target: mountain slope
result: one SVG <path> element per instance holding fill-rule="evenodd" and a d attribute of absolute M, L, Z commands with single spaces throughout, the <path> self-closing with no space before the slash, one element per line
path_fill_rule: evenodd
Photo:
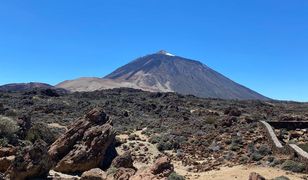
<path fill-rule="evenodd" d="M 52 89 L 55 87 L 53 86 L 45 83 L 31 82 L 29 83 L 17 83 L 7 84 L 0 86 L 0 91 L 25 91 L 35 89 Z"/>
<path fill-rule="evenodd" d="M 221 74 L 213 70 L 200 62 L 173 55 L 165 51 L 159 51 L 161 52 L 139 58 L 126 65 L 119 68 L 110 74 L 103 78 L 86 79 L 84 78 L 60 83 L 57 87 L 65 88 L 74 91 L 91 91 L 101 89 L 109 89 L 119 87 L 128 87 L 146 90 L 148 91 L 171 92 L 177 92 L 183 94 L 190 94 L 202 97 L 229 99 L 254 99 L 267 100 L 269 99 L 239 84 L 234 82 Z"/>

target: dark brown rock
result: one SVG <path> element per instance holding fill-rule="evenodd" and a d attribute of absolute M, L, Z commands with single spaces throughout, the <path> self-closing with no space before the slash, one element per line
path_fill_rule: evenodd
<path fill-rule="evenodd" d="M 11 165 L 15 158 L 15 156 L 10 156 L 6 157 L 1 157 L 0 160 L 0 172 L 4 173 Z"/>
<path fill-rule="evenodd" d="M 154 165 L 150 168 L 150 172 L 154 174 L 154 175 L 158 175 L 159 174 L 165 177 L 167 177 L 174 171 L 174 167 L 171 163 L 171 159 L 169 157 L 165 156 L 160 158 L 159 158 L 155 161 Z"/>
<path fill-rule="evenodd" d="M 15 159 L 12 164 L 6 172 L 6 177 L 10 179 L 19 180 L 21 180 L 29 178 L 39 177 L 43 177 L 47 175 L 52 165 L 51 159 L 49 157 L 47 151 L 47 145 L 44 141 L 40 140 L 39 140 L 34 143 L 34 145 L 29 147 L 25 148 L 21 154 L 17 155 Z"/>
<path fill-rule="evenodd" d="M 165 156 L 163 157 L 158 158 L 152 166 L 144 170 L 138 170 L 135 175 L 130 178 L 130 180 L 158 180 L 167 179 L 170 174 L 174 172 L 174 167 L 171 163 L 171 159 Z"/>
<path fill-rule="evenodd" d="M 130 152 L 127 152 L 122 155 L 116 157 L 112 162 L 112 166 L 116 168 L 130 168 L 135 169 L 133 165 L 133 160 Z"/>
<path fill-rule="evenodd" d="M 252 172 L 249 177 L 249 180 L 265 180 L 265 178 L 259 174 L 254 172 Z"/>
<path fill-rule="evenodd" d="M 11 146 L 7 147 L 0 147 L 0 157 L 2 157 L 11 156 L 16 154 L 17 150 L 15 147 Z"/>
<path fill-rule="evenodd" d="M 112 126 L 107 122 L 109 118 L 102 109 L 96 108 L 91 111 L 82 118 L 78 120 L 71 127 L 67 132 L 54 143 L 51 146 L 49 150 L 49 154 L 56 163 L 54 170 L 64 173 L 68 173 L 83 172 L 98 167 L 106 161 L 106 157 L 110 157 L 106 153 L 110 146 L 113 146 L 115 139 L 115 132 Z"/>
<path fill-rule="evenodd" d="M 110 179 L 121 180 L 128 180 L 134 175 L 136 171 L 135 169 L 127 168 L 118 168 L 117 170 Z"/>

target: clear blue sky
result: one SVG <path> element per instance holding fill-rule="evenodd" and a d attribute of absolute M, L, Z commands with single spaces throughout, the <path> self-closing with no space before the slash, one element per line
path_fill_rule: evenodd
<path fill-rule="evenodd" d="M 109 73 L 118 67 L 140 56 L 165 49 L 177 55 L 201 61 L 219 72 L 240 83 L 269 97 L 278 99 L 304 101 L 308 101 L 308 0 L 156 0 L 22 0 L 0 0 L 0 84 L 16 82 L 26 82 L 35 81 L 55 84 L 64 80 L 85 76 L 96 76 L 101 77 Z"/>

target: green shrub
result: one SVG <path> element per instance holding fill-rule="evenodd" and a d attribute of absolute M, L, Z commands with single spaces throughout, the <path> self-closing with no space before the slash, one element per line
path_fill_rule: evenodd
<path fill-rule="evenodd" d="M 186 179 L 182 176 L 177 174 L 178 173 L 173 172 L 173 173 L 169 175 L 168 180 L 184 180 Z"/>
<path fill-rule="evenodd" d="M 284 170 L 295 172 L 303 172 L 305 169 L 305 165 L 302 163 L 297 162 L 290 160 L 286 160 L 282 165 L 282 167 L 280 167 Z"/>
<path fill-rule="evenodd" d="M 157 149 L 160 151 L 168 150 L 172 150 L 173 148 L 173 146 L 171 142 L 169 141 L 163 142 L 165 141 L 160 141 L 157 145 Z"/>
<path fill-rule="evenodd" d="M 161 136 L 157 135 L 153 135 L 149 138 L 149 142 L 152 144 L 155 144 L 160 142 L 161 140 Z"/>
<path fill-rule="evenodd" d="M 10 110 L 5 111 L 5 116 L 14 117 L 18 116 L 17 115 L 17 114 L 16 110 L 14 110 L 10 109 Z"/>
<path fill-rule="evenodd" d="M 36 123 L 31 127 L 27 133 L 26 137 L 25 139 L 33 143 L 36 141 L 40 139 L 44 141 L 48 144 L 52 144 L 60 135 L 62 132 L 63 134 L 62 130 L 56 128 L 52 128 L 47 125 L 44 123 Z"/>
<path fill-rule="evenodd" d="M 8 145 L 9 143 L 8 139 L 6 138 L 1 138 L 0 141 L 0 147 L 4 147 Z"/>
<path fill-rule="evenodd" d="M 264 156 L 269 155 L 267 154 L 271 154 L 271 149 L 267 146 L 269 145 L 261 145 L 258 149 L 258 153 Z"/>
<path fill-rule="evenodd" d="M 284 176 L 279 176 L 281 177 L 277 177 L 272 180 L 291 180 L 289 178 Z"/>
<path fill-rule="evenodd" d="M 107 175 L 112 175 L 116 173 L 118 169 L 115 167 L 111 166 L 108 170 L 107 168 Z"/>
<path fill-rule="evenodd" d="M 217 118 L 213 117 L 208 117 L 205 119 L 205 123 L 208 124 L 214 124 L 217 120 Z"/>
<path fill-rule="evenodd" d="M 299 147 L 305 151 L 308 152 L 308 144 L 300 144 Z"/>
<path fill-rule="evenodd" d="M 13 137 L 19 129 L 19 125 L 18 127 L 17 122 L 10 118 L 2 116 L 0 116 L 0 136 L 7 138 L 8 138 L 8 139 Z"/>
<path fill-rule="evenodd" d="M 263 159 L 264 155 L 263 157 L 260 153 L 257 152 L 255 152 L 251 154 L 251 159 L 254 161 L 261 161 L 259 160 Z"/>

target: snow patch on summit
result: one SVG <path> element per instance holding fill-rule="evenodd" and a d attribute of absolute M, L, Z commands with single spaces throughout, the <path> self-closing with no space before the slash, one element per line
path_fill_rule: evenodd
<path fill-rule="evenodd" d="M 162 50 L 160 51 L 156 54 L 161 54 L 169 56 L 176 56 L 164 50 Z"/>

